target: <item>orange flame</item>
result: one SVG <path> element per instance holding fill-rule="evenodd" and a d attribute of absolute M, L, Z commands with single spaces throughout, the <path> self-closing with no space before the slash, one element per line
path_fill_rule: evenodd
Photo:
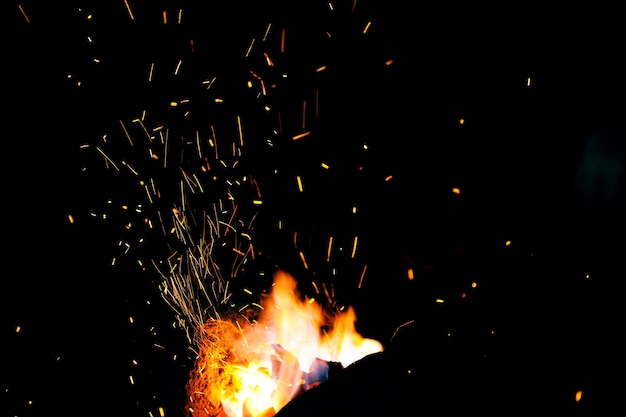
<path fill-rule="evenodd" d="M 314 374 L 319 373 L 324 374 L 324 367 L 319 365 L 320 361 L 339 363 L 345 367 L 367 355 L 382 351 L 382 344 L 376 340 L 364 338 L 355 329 L 356 314 L 352 306 L 337 315 L 323 310 L 322 306 L 313 299 L 301 299 L 295 279 L 288 273 L 280 271 L 275 274 L 271 296 L 264 300 L 262 313 L 256 322 L 245 321 L 209 320 L 200 330 L 199 355 L 187 386 L 189 395 L 188 410 L 193 416 L 228 417 L 271 417 L 293 398 L 311 386 L 323 382 L 324 378 Z"/>

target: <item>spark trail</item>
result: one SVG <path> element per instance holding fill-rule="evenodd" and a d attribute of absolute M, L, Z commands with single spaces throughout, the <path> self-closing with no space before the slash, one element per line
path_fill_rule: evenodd
<path fill-rule="evenodd" d="M 108 177 L 120 195 L 107 200 L 101 212 L 92 212 L 92 217 L 115 218 L 123 225 L 124 238 L 119 239 L 118 245 L 124 257 L 135 255 L 141 269 L 151 268 L 157 273 L 159 294 L 174 313 L 177 322 L 184 331 L 190 348 L 197 360 L 188 389 L 196 407 L 206 410 L 207 415 L 216 415 L 223 411 L 219 398 L 207 393 L 207 366 L 219 370 L 238 362 L 230 356 L 227 340 L 245 336 L 241 324 L 254 325 L 263 308 L 260 301 L 267 289 L 267 281 L 249 288 L 237 280 L 251 259 L 265 256 L 256 246 L 255 225 L 266 203 L 260 184 L 272 183 L 274 195 L 282 194 L 281 199 L 298 198 L 307 193 L 307 180 L 327 173 L 331 168 L 319 150 L 303 158 L 322 135 L 317 123 L 320 117 L 318 77 L 328 71 L 322 57 L 309 57 L 304 68 L 294 67 L 285 51 L 285 39 L 289 39 L 289 31 L 269 23 L 249 43 L 242 57 L 246 71 L 233 71 L 246 76 L 235 84 L 247 86 L 245 91 L 236 90 L 232 101 L 228 96 L 228 82 L 192 65 L 198 60 L 193 47 L 190 59 L 176 59 L 170 82 L 175 88 L 158 90 L 152 84 L 160 73 L 155 58 L 144 66 L 149 69 L 147 83 L 159 100 L 152 100 L 139 116 L 121 119 L 113 135 L 103 135 L 99 143 L 81 147 L 97 165 L 90 172 Z M 301 262 L 301 268 L 315 278 L 317 267 L 337 273 L 332 263 L 339 259 L 350 262 L 355 272 L 351 282 L 361 288 L 368 267 L 358 261 L 359 236 L 323 236 L 323 256 L 309 255 L 299 236 L 303 234 L 296 229 L 293 234 L 293 253 Z M 333 279 L 324 276 L 308 284 L 318 303 L 328 308 L 330 316 L 341 315 L 347 307 L 338 301 Z M 289 80 L 293 72 L 304 79 L 306 98 L 294 97 Z M 286 228 L 278 213 L 278 221 L 266 212 L 265 221 L 276 221 L 280 233 L 286 233 Z M 359 36 L 365 36 L 372 22 L 362 21 Z M 199 390 L 208 397 L 204 404 L 196 398 Z M 352 203 L 344 212 L 357 213 L 357 207 Z M 227 377 L 217 370 L 211 381 Z M 303 175 L 292 164 L 307 166 Z M 294 160 L 287 163 L 279 157 L 281 153 Z M 206 363 L 207 351 L 213 359 L 216 363 Z M 134 12 L 132 21 L 140 18 L 140 12 Z M 280 187 L 289 182 L 293 184 L 288 190 Z M 333 38 L 327 31 L 318 35 Z M 298 221 L 286 226 L 297 228 Z M 327 13 L 336 13 L 331 6 Z"/>

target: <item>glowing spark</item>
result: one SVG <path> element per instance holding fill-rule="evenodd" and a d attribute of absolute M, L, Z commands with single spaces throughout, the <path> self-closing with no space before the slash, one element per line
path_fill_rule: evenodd
<path fill-rule="evenodd" d="M 250 53 L 251 53 L 253 47 L 255 42 L 255 39 L 253 38 L 245 54 L 245 57 L 248 58 Z"/>
<path fill-rule="evenodd" d="M 271 67 L 275 65 L 267 53 L 264 52 L 263 54 L 266 60 L 267 65 Z"/>
<path fill-rule="evenodd" d="M 299 192 L 303 192 L 303 186 L 302 181 L 300 176 L 297 176 L 296 178 Z"/>
<path fill-rule="evenodd" d="M 390 181 L 393 177 L 393 175 L 391 175 L 387 176 L 384 180 L 386 182 Z"/>
<path fill-rule="evenodd" d="M 460 188 L 456 187 L 453 187 L 452 190 L 453 193 L 459 195 L 461 192 Z"/>
<path fill-rule="evenodd" d="M 362 288 L 362 286 L 365 275 L 367 269 L 367 265 L 364 265 L 359 281 L 358 285 L 357 286 L 358 289 Z"/>
<path fill-rule="evenodd" d="M 325 169 L 326 170 L 328 170 L 330 168 L 328 164 L 323 162 L 321 163 L 321 167 Z"/>
<path fill-rule="evenodd" d="M 242 148 L 244 144 L 243 139 L 243 130 L 240 116 L 237 116 L 237 122 L 238 132 L 240 145 Z"/>
<path fill-rule="evenodd" d="M 577 402 L 581 401 L 583 393 L 583 391 L 582 390 L 578 390 L 575 395 L 575 401 Z"/>
<path fill-rule="evenodd" d="M 369 21 L 366 25 L 363 30 L 363 34 L 366 34 L 370 28 L 371 24 L 371 21 Z"/>
<path fill-rule="evenodd" d="M 315 95 L 315 119 L 317 120 L 319 116 L 319 90 L 320 89 L 316 88 Z"/>
<path fill-rule="evenodd" d="M 110 157 L 108 157 L 100 147 L 96 147 L 96 150 L 104 157 L 106 161 L 112 165 L 114 167 L 116 171 L 120 171 L 119 167 L 116 165 Z"/>
<path fill-rule="evenodd" d="M 270 22 L 267 26 L 265 31 L 263 35 L 263 41 L 266 41 L 267 39 L 268 34 L 269 36 L 270 29 L 272 25 Z"/>
<path fill-rule="evenodd" d="M 414 278 L 414 270 L 411 268 L 410 267 L 407 271 L 407 276 L 409 280 L 413 280 Z"/>
<path fill-rule="evenodd" d="M 323 71 L 326 70 L 327 66 L 325 65 L 321 66 L 316 69 L 316 73 L 317 71 L 318 73 Z"/>
<path fill-rule="evenodd" d="M 119 120 L 119 122 L 129 143 L 132 146 L 134 146 L 134 144 L 130 135 L 123 121 L 121 120 Z"/>
<path fill-rule="evenodd" d="M 390 339 L 390 341 L 394 339 L 397 333 L 403 328 L 415 322 L 413 321 L 415 320 L 411 320 L 409 321 L 404 323 L 397 327 L 394 332 Z"/>
<path fill-rule="evenodd" d="M 128 0 L 124 0 L 125 5 L 130 18 L 132 19 L 130 20 L 134 20 L 134 16 L 130 6 L 128 2 Z"/>
<path fill-rule="evenodd" d="M 310 133 L 310 131 L 306 131 L 306 132 L 301 133 L 293 137 L 293 141 L 298 140 L 309 135 Z"/>
<path fill-rule="evenodd" d="M 332 235 L 329 239 L 327 249 L 327 255 L 326 262 L 330 262 L 331 251 L 332 249 L 333 243 L 333 239 Z"/>
<path fill-rule="evenodd" d="M 280 48 L 280 52 L 283 53 L 285 52 L 285 29 L 283 28 L 281 35 L 281 41 Z"/>
<path fill-rule="evenodd" d="M 459 119 L 459 124 L 462 125 L 465 123 L 465 119 L 464 118 L 460 118 L 462 119 Z"/>
<path fill-rule="evenodd" d="M 21 326 L 17 325 L 15 331 L 17 333 L 21 332 Z"/>
<path fill-rule="evenodd" d="M 167 11 L 164 10 L 162 13 L 163 21 L 164 26 L 166 23 L 167 25 Z"/>
<path fill-rule="evenodd" d="M 351 258 L 354 258 L 356 254 L 357 247 L 358 241 L 358 236 L 355 236 L 353 241 L 353 245 L 351 254 Z"/>
<path fill-rule="evenodd" d="M 301 251 L 300 250 L 299 255 L 303 264 L 304 268 L 308 270 L 308 265 L 306 261 L 304 253 Z"/>
<path fill-rule="evenodd" d="M 17 6 L 21 13 L 27 23 L 30 23 L 30 20 L 21 4 L 18 4 Z"/>

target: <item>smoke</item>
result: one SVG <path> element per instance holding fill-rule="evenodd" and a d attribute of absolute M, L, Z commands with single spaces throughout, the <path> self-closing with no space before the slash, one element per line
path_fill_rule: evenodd
<path fill-rule="evenodd" d="M 604 221 L 616 220 L 622 224 L 626 224 L 626 138 L 621 131 L 610 127 L 599 127 L 592 132 L 587 139 L 572 182 L 572 194 L 575 204 L 587 214 Z"/>

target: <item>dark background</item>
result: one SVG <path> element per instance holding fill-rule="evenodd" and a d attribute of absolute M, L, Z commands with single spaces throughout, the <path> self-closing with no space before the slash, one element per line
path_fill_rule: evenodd
<path fill-rule="evenodd" d="M 227 144 L 236 138 L 236 115 L 243 119 L 245 142 L 240 169 L 257 179 L 264 198 L 253 231 L 258 256 L 240 274 L 247 283 L 279 266 L 293 273 L 306 290 L 311 279 L 334 282 L 340 301 L 356 306 L 360 332 L 379 341 L 421 373 L 417 385 L 382 374 L 417 413 L 428 408 L 423 398 L 410 402 L 422 384 L 438 388 L 443 402 L 456 404 L 467 386 L 480 386 L 477 403 L 507 402 L 512 409 L 549 407 L 569 415 L 598 415 L 620 397 L 614 382 L 623 358 L 618 341 L 623 324 L 624 230 L 626 225 L 625 174 L 623 27 L 616 9 L 587 4 L 556 9 L 530 4 L 490 7 L 447 5 L 409 7 L 406 2 L 336 1 L 332 12 L 326 2 L 252 2 L 130 1 L 134 20 L 121 2 L 18 2 L 10 13 L 6 41 L 3 163 L 5 238 L 2 308 L 1 415 L 32 416 L 58 412 L 71 416 L 107 412 L 123 415 L 182 415 L 185 382 L 192 363 L 183 331 L 172 326 L 174 315 L 159 297 L 157 274 L 136 262 L 164 255 L 158 236 L 124 254 L 119 241 L 136 242 L 143 232 L 125 226 L 142 222 L 118 207 L 144 201 L 134 177 L 105 170 L 100 157 L 80 145 L 97 144 L 141 169 L 150 170 L 146 146 L 127 147 L 119 120 L 128 126 L 146 109 L 150 126 L 167 125 L 174 136 L 188 137 L 213 125 Z M 252 72 L 275 86 L 264 98 L 245 86 Z M 166 191 L 177 182 L 177 169 L 157 173 Z M 294 142 L 291 138 L 300 132 L 304 99 L 310 136 Z M 326 263 L 325 253 L 329 235 L 335 238 L 337 253 Z M 357 409 L 359 388 L 356 395 L 335 410 Z M 357 257 L 349 257 L 354 236 L 360 237 Z M 297 192 L 295 176 L 304 180 L 305 193 Z M 280 32 L 286 30 L 285 52 L 280 51 Z M 151 63 L 155 64 L 154 81 L 146 81 Z M 439 385 L 428 381 L 444 369 Z M 307 254 L 308 268 L 302 266 L 299 251 Z M 207 90 L 202 81 L 214 78 L 216 84 Z M 414 268 L 415 280 L 407 280 L 407 268 Z M 253 38 L 256 42 L 249 57 L 244 55 Z M 573 401 L 577 390 L 584 391 L 581 402 Z M 173 109 L 170 101 L 190 100 Z M 267 66 L 263 52 L 272 58 L 274 66 Z M 362 289 L 356 287 L 366 265 Z M 361 387 L 353 380 L 335 383 Z M 319 116 L 313 113 L 318 93 Z M 250 198 L 242 188 L 242 203 Z"/>

